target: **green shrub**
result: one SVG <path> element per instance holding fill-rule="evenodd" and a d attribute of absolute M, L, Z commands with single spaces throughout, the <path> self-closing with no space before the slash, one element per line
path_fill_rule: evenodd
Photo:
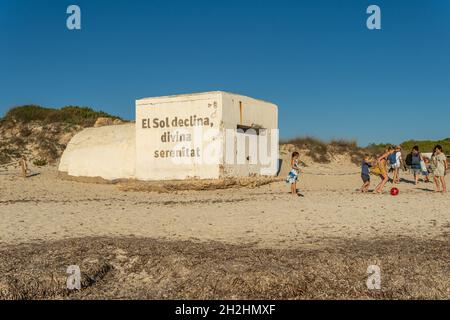
<path fill-rule="evenodd" d="M 33 105 L 24 106 L 13 108 L 8 111 L 3 119 L 10 120 L 14 120 L 24 122 L 29 122 L 35 120 L 41 121 L 45 120 L 48 115 L 51 111 L 51 109 L 45 108 L 39 106 Z"/>
<path fill-rule="evenodd" d="M 33 162 L 34 165 L 40 167 L 45 166 L 47 165 L 47 161 L 44 159 L 35 159 Z"/>
<path fill-rule="evenodd" d="M 289 140 L 282 142 L 285 143 L 292 144 L 301 149 L 308 150 L 306 155 L 311 157 L 315 162 L 323 163 L 327 163 L 331 162 L 330 154 L 338 154 L 347 153 L 351 156 L 353 163 L 359 163 L 364 153 L 364 150 L 358 146 L 356 140 L 336 139 L 331 140 L 330 142 L 326 142 L 320 139 L 308 136 L 303 137 L 299 137 Z"/>
<path fill-rule="evenodd" d="M 105 117 L 115 119 L 120 119 L 119 117 L 113 116 L 101 111 L 95 111 L 92 109 L 87 107 L 67 106 L 60 109 L 45 108 L 37 105 L 24 105 L 26 106 L 21 106 L 10 109 L 2 120 L 2 122 L 9 121 L 16 121 L 26 123 L 33 121 L 40 121 L 46 124 L 57 123 L 55 122 L 72 124 L 84 126 L 93 126 L 98 117 Z"/>
<path fill-rule="evenodd" d="M 358 145 L 356 140 L 337 139 L 334 139 L 330 141 L 329 145 L 336 148 L 340 149 L 349 150 L 354 150 L 359 149 Z"/>
<path fill-rule="evenodd" d="M 380 143 L 378 144 L 372 143 L 370 144 L 364 148 L 362 148 L 364 152 L 364 153 L 368 154 L 372 156 L 377 156 L 382 155 L 389 146 L 394 146 L 393 144 L 387 143 Z"/>
<path fill-rule="evenodd" d="M 401 145 L 404 150 L 408 152 L 415 146 L 419 146 L 420 151 L 423 152 L 432 152 L 434 148 L 437 144 L 439 144 L 443 147 L 444 151 L 446 154 L 450 154 L 450 138 L 445 139 L 436 141 L 427 140 L 419 141 L 411 140 L 403 142 Z"/>
<path fill-rule="evenodd" d="M 301 149 L 308 150 L 306 155 L 311 157 L 315 162 L 324 163 L 328 163 L 331 161 L 328 152 L 328 145 L 323 141 L 319 139 L 309 136 L 303 137 L 297 137 L 293 139 L 284 142 L 282 143 L 292 144 L 296 146 L 297 148 Z"/>

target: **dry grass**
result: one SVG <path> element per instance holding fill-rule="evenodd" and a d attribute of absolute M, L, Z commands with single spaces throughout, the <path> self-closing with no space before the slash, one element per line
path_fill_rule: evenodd
<path fill-rule="evenodd" d="M 49 125 L 44 125 L 39 122 L 33 121 L 28 123 L 16 123 L 11 127 L 9 122 L 5 122 L 3 126 L 0 122 L 0 164 L 8 163 L 13 161 L 17 161 L 22 155 L 26 155 L 29 160 L 44 160 L 48 163 L 55 163 L 63 152 L 69 139 L 78 132 L 83 129 L 81 126 L 61 123 L 57 123 Z M 67 142 L 60 143 L 62 137 L 67 136 Z"/>
<path fill-rule="evenodd" d="M 363 148 L 358 146 L 357 142 L 355 140 L 339 139 L 334 139 L 330 141 L 325 141 L 309 136 L 304 137 L 298 137 L 281 143 L 291 144 L 302 150 L 307 150 L 306 155 L 312 158 L 312 160 L 318 163 L 330 163 L 332 160 L 334 155 L 341 155 L 345 154 L 350 156 L 351 162 L 358 165 L 360 164 L 365 154 L 372 156 L 381 155 L 387 145 L 378 145 L 372 144 Z"/>
<path fill-rule="evenodd" d="M 371 241 L 335 241 L 324 249 L 257 249 L 250 246 L 235 246 L 216 243 L 172 242 L 135 238 L 83 238 L 46 243 L 9 246 L 0 249 L 0 299 L 198 299 L 450 299 L 450 245 L 448 241 L 404 239 L 390 239 Z M 70 292 L 65 289 L 67 265 L 79 265 L 83 274 L 83 289 L 78 292 Z M 368 290 L 366 286 L 366 269 L 371 264 L 380 265 L 382 273 L 382 289 L 378 291 Z"/>
<path fill-rule="evenodd" d="M 291 144 L 302 150 L 307 150 L 306 155 L 312 158 L 313 161 L 320 163 L 329 163 L 332 161 L 333 155 L 347 154 L 351 157 L 351 161 L 356 164 L 360 163 L 366 150 L 358 146 L 356 140 L 335 139 L 328 142 L 312 137 L 307 136 L 305 137 L 299 137 L 282 143 Z"/>
<path fill-rule="evenodd" d="M 319 139 L 309 136 L 304 137 L 299 137 L 286 141 L 281 142 L 284 144 L 291 144 L 297 147 L 302 150 L 308 150 L 306 155 L 312 158 L 314 162 L 325 163 L 329 163 L 331 160 L 328 151 L 328 147 L 327 143 Z"/>
<path fill-rule="evenodd" d="M 135 191 L 154 192 L 167 193 L 175 191 L 196 190 L 194 191 L 216 190 L 242 187 L 253 188 L 272 183 L 280 180 L 280 178 L 274 177 L 247 177 L 243 178 L 236 178 L 209 180 L 203 180 L 197 179 L 174 181 L 151 181 L 147 182 L 139 181 L 123 181 L 118 183 L 119 190 L 124 191 Z"/>
<path fill-rule="evenodd" d="M 8 163 L 18 159 L 23 155 L 27 155 L 28 159 L 39 160 L 44 160 L 48 163 L 55 163 L 64 150 L 71 137 L 84 128 L 93 126 L 95 122 L 99 117 L 103 117 L 111 119 L 121 119 L 100 111 L 95 111 L 90 108 L 73 106 L 69 106 L 58 109 L 46 108 L 34 105 L 26 105 L 10 109 L 3 118 L 0 118 L 0 164 Z"/>
<path fill-rule="evenodd" d="M 168 193 L 176 191 L 182 191 L 193 190 L 197 191 L 212 190 L 219 190 L 224 189 L 245 187 L 250 188 L 255 188 L 264 185 L 283 180 L 282 178 L 276 177 L 265 177 L 261 176 L 255 177 L 230 178 L 224 179 L 193 179 L 183 180 L 161 181 L 142 181 L 126 179 L 106 180 L 100 177 L 76 177 L 68 175 L 67 173 L 59 172 L 58 176 L 60 179 L 85 183 L 106 184 L 115 184 L 121 191 L 132 192 L 149 192 Z"/>

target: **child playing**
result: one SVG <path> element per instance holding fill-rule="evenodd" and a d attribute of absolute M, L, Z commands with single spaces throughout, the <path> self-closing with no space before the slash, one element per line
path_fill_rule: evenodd
<path fill-rule="evenodd" d="M 291 194 L 293 195 L 297 195 L 298 197 L 297 188 L 297 182 L 300 169 L 299 164 L 299 153 L 297 152 L 293 152 L 291 159 L 291 170 L 288 175 L 285 182 L 291 185 Z"/>
<path fill-rule="evenodd" d="M 370 169 L 372 166 L 372 164 L 370 160 L 369 155 L 365 155 L 362 162 L 361 176 L 363 183 L 362 188 L 361 186 L 360 192 L 364 193 L 368 191 L 370 184 Z"/>
<path fill-rule="evenodd" d="M 401 165 L 402 165 L 402 161 L 401 146 L 396 146 L 394 151 L 388 158 L 390 167 L 393 171 L 393 176 L 392 183 L 397 185 L 400 181 L 399 173 Z"/>
<path fill-rule="evenodd" d="M 434 180 L 436 187 L 436 192 L 441 192 L 445 193 L 447 191 L 446 188 L 445 176 L 448 169 L 448 165 L 446 157 L 444 153 L 443 154 L 443 149 L 441 145 L 437 145 L 434 149 L 431 161 L 433 170 Z M 442 192 L 441 189 L 441 184 L 442 186 Z"/>
<path fill-rule="evenodd" d="M 414 176 L 415 185 L 418 185 L 419 180 L 421 173 L 422 175 L 422 170 L 421 161 L 423 161 L 423 158 L 418 146 L 414 146 L 411 153 L 411 170 Z"/>
<path fill-rule="evenodd" d="M 383 189 L 385 185 L 389 180 L 389 178 L 386 167 L 388 157 L 394 152 L 394 148 L 390 147 L 388 147 L 385 151 L 385 153 L 377 159 L 377 165 L 379 169 L 379 175 L 381 179 L 381 181 L 375 188 L 373 192 L 376 194 L 381 194 Z"/>
<path fill-rule="evenodd" d="M 430 160 L 426 157 L 423 157 L 423 159 L 421 162 L 421 166 L 422 174 L 424 182 L 428 183 L 430 182 L 429 177 L 429 173 L 428 168 L 430 164 Z"/>

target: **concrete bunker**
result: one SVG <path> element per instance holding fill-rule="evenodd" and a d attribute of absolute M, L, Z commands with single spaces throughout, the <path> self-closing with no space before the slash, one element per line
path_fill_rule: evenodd
<path fill-rule="evenodd" d="M 136 101 L 136 123 L 85 129 L 71 139 L 61 159 L 58 170 L 74 177 L 99 177 L 107 180 L 124 179 L 134 179 L 146 181 L 160 180 L 207 179 L 254 176 L 271 176 L 276 174 L 278 167 L 278 108 L 274 104 L 244 96 L 220 91 L 140 99 Z"/>

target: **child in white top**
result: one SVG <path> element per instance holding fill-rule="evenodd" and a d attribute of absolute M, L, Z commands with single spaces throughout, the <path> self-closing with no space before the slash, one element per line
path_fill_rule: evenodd
<path fill-rule="evenodd" d="M 297 152 L 293 152 L 291 159 L 291 169 L 286 179 L 286 183 L 290 184 L 291 186 L 291 194 L 294 195 L 298 195 L 297 190 L 297 184 L 298 176 L 300 171 L 299 162 L 299 153 Z"/>
<path fill-rule="evenodd" d="M 402 159 L 401 146 L 400 147 L 399 145 L 395 147 L 395 150 L 393 154 L 391 155 L 394 157 L 395 161 L 394 163 L 391 163 L 391 169 L 392 167 L 394 173 L 393 178 L 393 182 L 394 184 L 398 184 L 400 182 L 399 171 L 400 173 L 400 168 L 402 164 Z"/>

